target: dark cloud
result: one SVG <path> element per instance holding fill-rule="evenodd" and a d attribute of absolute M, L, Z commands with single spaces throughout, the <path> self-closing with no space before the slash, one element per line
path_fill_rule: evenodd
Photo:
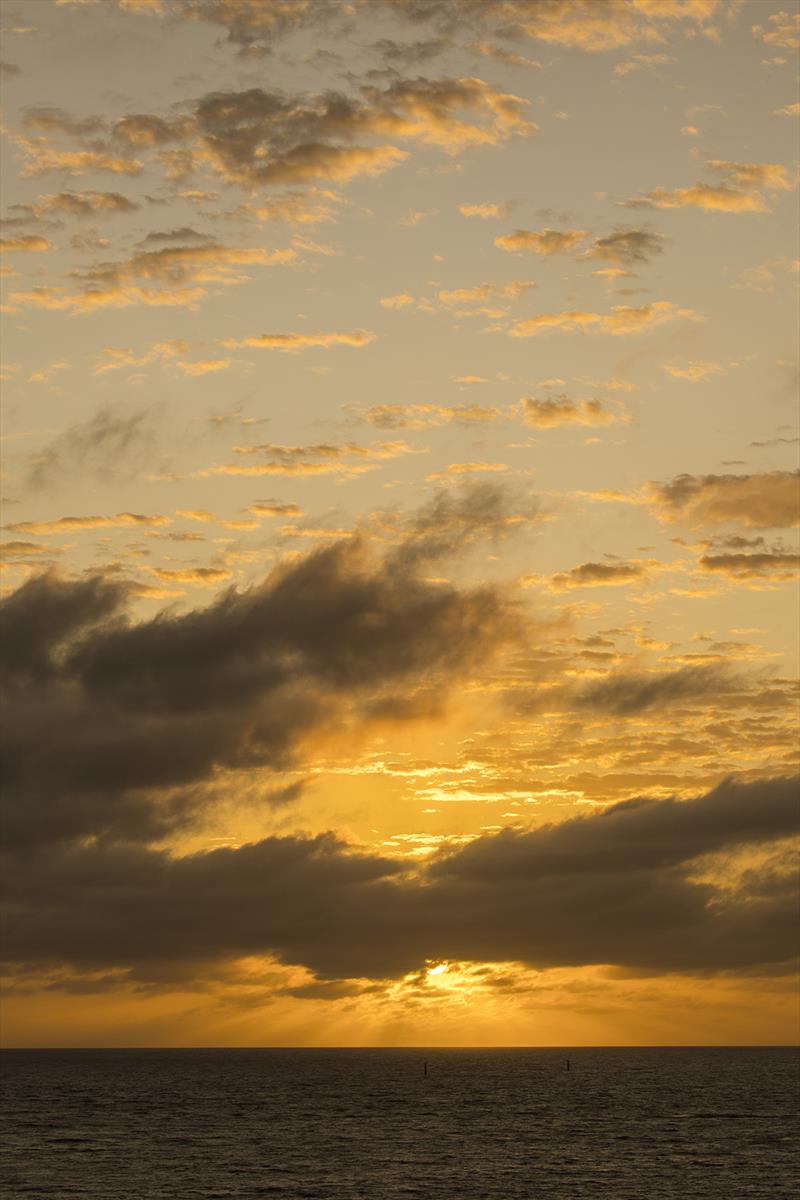
<path fill-rule="evenodd" d="M 227 591 L 207 608 L 131 624 L 124 616 L 130 588 L 105 581 L 65 581 L 52 574 L 32 579 L 0 605 L 13 649 L 6 667 L 6 842 L 19 844 L 96 835 L 148 840 L 159 837 L 188 818 L 202 799 L 200 790 L 221 772 L 262 768 L 282 769 L 298 760 L 304 739 L 322 729 L 424 715 L 443 702 L 453 684 L 521 631 L 518 611 L 502 589 L 488 585 L 467 590 L 417 577 L 413 556 L 397 548 L 383 560 L 375 559 L 362 539 L 340 542 L 276 570 L 262 585 L 243 592 Z M 265 803 L 288 803 L 294 793 L 271 793 Z"/>
<path fill-rule="evenodd" d="M 596 240 L 583 257 L 597 259 L 625 265 L 642 264 L 663 251 L 665 239 L 662 235 L 639 229 L 619 230 Z"/>
<path fill-rule="evenodd" d="M 650 488 L 653 504 L 660 516 L 671 521 L 683 521 L 695 526 L 733 522 L 755 529 L 781 528 L 796 525 L 800 520 L 800 471 L 775 470 L 767 473 L 732 475 L 680 475 L 665 483 L 651 483 Z"/>
<path fill-rule="evenodd" d="M 551 428 L 574 425 L 581 426 L 603 426 L 620 419 L 621 414 L 619 410 L 615 411 L 598 399 L 573 400 L 564 394 L 539 399 L 526 397 L 520 401 L 517 409 L 523 422 L 534 428 Z"/>
<path fill-rule="evenodd" d="M 28 110 L 27 125 L 46 135 L 71 138 L 83 148 L 79 154 L 52 150 L 41 136 L 24 144 L 32 172 L 59 169 L 83 171 L 89 166 L 126 173 L 140 173 L 142 162 L 121 156 L 119 151 L 154 152 L 169 178 L 177 181 L 207 168 L 250 191 L 270 185 L 307 183 L 316 179 L 344 181 L 360 175 L 374 175 L 395 166 L 409 155 L 394 142 L 418 142 L 437 146 L 451 153 L 536 133 L 536 126 L 526 118 L 527 101 L 495 89 L 478 78 L 419 79 L 394 78 L 384 87 L 372 83 L 361 86 L 354 95 L 337 92 L 291 94 L 260 89 L 209 93 L 169 120 L 149 113 L 128 114 L 111 125 L 100 117 L 75 118 L 59 109 Z"/>
<path fill-rule="evenodd" d="M 214 241 L 207 235 L 199 232 L 189 227 L 184 226 L 173 230 L 159 231 L 154 231 L 147 234 L 140 244 L 148 246 L 176 242 L 180 243 L 205 244 Z"/>
<path fill-rule="evenodd" d="M 588 586 L 622 584 L 639 581 L 647 577 L 650 564 L 645 562 L 612 562 L 591 562 L 579 565 L 568 572 L 557 574 L 552 577 L 551 586 L 557 589 Z"/>
<path fill-rule="evenodd" d="M 488 483 L 483 483 L 459 490 L 439 493 L 402 527 L 402 542 L 392 554 L 392 561 L 407 567 L 455 554 L 483 539 L 500 540 L 540 519 L 542 514 L 538 500 L 531 498 L 514 500 L 507 490 Z"/>
<path fill-rule="evenodd" d="M 347 6 L 337 3 L 320 4 L 318 0 L 271 0 L 267 5 L 261 0 L 228 0 L 221 4 L 216 0 L 175 0 L 170 9 L 171 15 L 190 20 L 204 20 L 223 29 L 227 39 L 241 54 L 251 57 L 260 57 L 271 53 L 276 42 L 293 31 L 305 27 L 329 26 L 333 22 L 340 24 L 347 15 Z"/>
<path fill-rule="evenodd" d="M 97 217 L 104 214 L 127 213 L 136 211 L 142 206 L 119 193 L 85 190 L 78 192 L 64 192 L 40 197 L 35 209 L 36 214 L 55 212 L 62 212 L 80 217 Z"/>
<path fill-rule="evenodd" d="M 405 44 L 385 37 L 372 44 L 371 49 L 390 67 L 401 68 L 416 67 L 440 56 L 453 46 L 449 40 L 443 38 L 423 40 Z"/>
<path fill-rule="evenodd" d="M 662 41 L 671 24 L 687 26 L 692 32 L 705 26 L 712 16 L 707 5 L 680 5 L 671 3 L 642 11 L 633 8 L 626 0 L 371 0 L 366 7 L 383 18 L 390 17 L 403 26 L 431 26 L 435 32 L 451 37 L 459 33 L 519 40 L 527 38 L 593 53 L 607 51 L 642 42 Z M 342 0 L 230 0 L 167 0 L 164 11 L 173 17 L 207 21 L 225 31 L 228 41 L 249 57 L 270 54 L 281 39 L 301 28 L 315 29 L 317 38 L 335 29 L 346 34 L 352 26 L 353 17 L 363 11 Z"/>
<path fill-rule="evenodd" d="M 781 551 L 755 553 L 736 553 L 703 555 L 700 559 L 700 564 L 703 570 L 725 574 L 735 579 L 774 579 L 781 580 L 794 578 L 800 566 L 800 554 Z"/>
<path fill-rule="evenodd" d="M 46 848 L 22 856 L 2 874 L 10 904 L 3 953 L 15 962 L 61 962 L 92 969 L 132 968 L 140 978 L 168 963 L 171 977 L 237 956 L 268 953 L 311 968 L 320 980 L 307 995 L 332 995 L 347 979 L 397 977 L 432 960 L 515 961 L 539 968 L 601 964 L 660 971 L 725 971 L 783 962 L 796 954 L 796 872 L 779 848 L 798 830 L 797 779 L 776 779 L 746 783 L 728 782 L 690 801 L 634 799 L 598 813 L 530 831 L 506 830 L 439 853 L 425 866 L 413 868 L 381 855 L 357 852 L 332 836 L 269 838 L 255 844 L 174 858 L 162 851 L 113 843 Z M 746 873 L 734 889 L 699 880 L 702 864 L 743 845 L 776 848 L 766 865 Z"/>
<path fill-rule="evenodd" d="M 0 61 L 0 76 L 6 79 L 10 79 L 18 76 L 21 74 L 21 70 L 18 65 L 3 61 Z"/>
<path fill-rule="evenodd" d="M 736 689 L 737 681 L 727 669 L 714 666 L 687 666 L 661 673 L 623 672 L 612 674 L 578 692 L 575 698 L 576 705 L 621 716 L 630 716 L 655 707 L 670 706 L 686 701 L 708 700 Z"/>
<path fill-rule="evenodd" d="M 48 488 L 61 476 L 79 473 L 104 479 L 114 479 L 134 475 L 144 466 L 155 467 L 157 449 L 154 410 L 149 407 L 123 413 L 108 409 L 101 409 L 91 417 L 56 436 L 36 457 L 32 465 L 28 482 L 32 488 Z"/>
<path fill-rule="evenodd" d="M 61 108 L 43 106 L 26 108 L 23 117 L 23 124 L 25 128 L 43 132 L 65 134 L 87 144 L 94 138 L 103 134 L 106 128 L 106 124 L 102 117 L 92 116 L 84 118 L 76 118 Z"/>

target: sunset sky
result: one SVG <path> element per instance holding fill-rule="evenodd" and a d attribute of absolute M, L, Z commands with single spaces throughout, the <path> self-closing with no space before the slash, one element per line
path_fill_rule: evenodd
<path fill-rule="evenodd" d="M 785 0 L 20 0 L 2 3 L 3 640 L 5 981 L 3 1036 L 7 1045 L 535 1045 L 789 1042 L 797 1038 L 798 618 L 798 3 Z"/>

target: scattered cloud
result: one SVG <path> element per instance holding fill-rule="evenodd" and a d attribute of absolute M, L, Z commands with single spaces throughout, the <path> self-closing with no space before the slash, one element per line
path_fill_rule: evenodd
<path fill-rule="evenodd" d="M 620 411 L 611 409 L 599 399 L 590 399 L 572 400 L 565 394 L 540 399 L 522 398 L 515 409 L 524 423 L 534 428 L 549 428 L 574 425 L 581 426 L 603 426 L 622 419 Z"/>
<path fill-rule="evenodd" d="M 471 204 L 459 204 L 459 211 L 464 217 L 471 218 L 477 217 L 483 219 L 503 219 L 507 215 L 508 205 L 488 202 Z"/>
<path fill-rule="evenodd" d="M 497 419 L 502 415 L 498 408 L 473 405 L 458 405 L 448 406 L 428 404 L 383 404 L 371 407 L 363 413 L 363 419 L 375 427 L 385 429 L 421 429 L 446 425 L 454 422 L 468 424 L 488 422 Z"/>
<path fill-rule="evenodd" d="M 130 528 L 160 526 L 170 523 L 170 519 L 162 515 L 146 515 L 128 512 L 124 512 L 111 516 L 69 516 L 50 521 L 28 521 L 5 525 L 6 530 L 38 536 L 65 533 L 87 529 L 110 528 Z"/>
<path fill-rule="evenodd" d="M 532 337 L 551 330 L 558 330 L 568 333 L 584 329 L 589 329 L 614 335 L 624 335 L 638 332 L 678 319 L 699 320 L 698 314 L 691 309 L 681 308 L 668 301 L 655 301 L 639 306 L 614 305 L 610 313 L 602 314 L 593 311 L 577 310 L 542 314 L 513 324 L 508 332 L 511 337 Z"/>
<path fill-rule="evenodd" d="M 0 238 L 0 252 L 6 253 L 13 252 L 44 252 L 52 249 L 52 244 L 48 239 L 41 236 L 29 235 L 22 235 L 17 237 L 7 238 Z"/>
<path fill-rule="evenodd" d="M 560 591 L 566 589 L 639 583 L 646 579 L 656 565 L 652 560 L 629 562 L 612 561 L 604 562 L 590 562 L 582 564 L 564 573 L 555 574 L 550 580 L 550 586 L 553 590 Z"/>
<path fill-rule="evenodd" d="M 761 529 L 788 527 L 800 523 L 800 472 L 775 470 L 767 473 L 734 475 L 680 475 L 665 483 L 651 483 L 650 500 L 658 516 L 667 521 L 681 521 L 695 527 L 733 522 L 752 528 Z"/>
<path fill-rule="evenodd" d="M 653 256 L 663 251 L 665 239 L 662 235 L 639 229 L 619 230 L 593 241 L 592 247 L 583 254 L 584 258 L 605 260 L 613 263 L 626 265 L 647 263 Z"/>
<path fill-rule="evenodd" d="M 589 235 L 587 231 L 581 230 L 559 231 L 547 229 L 541 231 L 517 230 L 513 234 L 496 237 L 494 245 L 509 252 L 530 251 L 545 257 L 572 251 Z"/>
<path fill-rule="evenodd" d="M 231 358 L 224 358 L 222 359 L 215 359 L 199 360 L 190 362 L 178 361 L 175 365 L 186 375 L 192 377 L 196 377 L 228 369 L 231 365 Z"/>
<path fill-rule="evenodd" d="M 769 16 L 766 24 L 756 24 L 751 27 L 752 32 L 755 37 L 766 45 L 790 49 L 800 49 L 800 14 L 780 11 Z"/>
<path fill-rule="evenodd" d="M 702 556 L 699 561 L 701 568 L 706 571 L 724 574 L 735 580 L 790 580 L 796 577 L 800 566 L 800 554 L 781 550 L 750 553 L 709 554 Z"/>
<path fill-rule="evenodd" d="M 317 333 L 308 334 L 299 332 L 253 335 L 241 339 L 229 338 L 223 340 L 223 345 L 227 348 L 256 348 L 275 349 L 288 352 L 309 348 L 327 348 L 340 345 L 361 348 L 373 342 L 377 335 L 369 330 L 357 329 L 349 332 Z"/>
<path fill-rule="evenodd" d="M 712 376 L 724 373 L 724 369 L 719 363 L 694 360 L 683 366 L 679 366 L 672 364 L 663 364 L 663 370 L 675 378 L 686 380 L 690 382 L 699 382 L 704 381 Z"/>
<path fill-rule="evenodd" d="M 709 211 L 736 213 L 769 211 L 769 207 L 758 189 L 765 189 L 769 191 L 790 190 L 796 184 L 790 178 L 785 165 L 773 163 L 754 164 L 720 160 L 708 160 L 707 166 L 725 180 L 720 184 L 700 183 L 687 187 L 670 190 L 659 187 L 622 203 L 622 207 L 670 209 L 688 207 L 696 207 Z"/>

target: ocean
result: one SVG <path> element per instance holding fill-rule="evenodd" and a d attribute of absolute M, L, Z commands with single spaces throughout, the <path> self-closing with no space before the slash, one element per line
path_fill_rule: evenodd
<path fill-rule="evenodd" d="M 608 1196 L 616 1200 L 793 1198 L 800 1196 L 800 1162 L 796 1142 L 800 1088 L 799 1053 L 783 1048 L 578 1049 L 439 1050 L 435 1049 L 11 1050 L 1 1054 L 3 1139 L 0 1196 L 60 1200 L 215 1200 L 264 1197 L 387 1200 L 404 1197 L 450 1200 L 578 1200 Z"/>

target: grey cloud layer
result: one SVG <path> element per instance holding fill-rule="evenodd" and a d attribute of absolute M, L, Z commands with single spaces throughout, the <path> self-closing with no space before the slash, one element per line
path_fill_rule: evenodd
<path fill-rule="evenodd" d="M 259 588 L 225 593 L 206 609 L 129 624 L 124 616 L 128 587 L 92 577 L 72 581 L 45 574 L 30 581 L 0 604 L 0 633 L 10 652 L 5 663 L 7 791 L 5 834 L 7 844 L 95 835 L 145 839 L 162 836 L 185 818 L 197 800 L 196 789 L 225 769 L 280 768 L 292 763 L 299 743 L 317 730 L 367 722 L 374 716 L 413 717 L 420 706 L 429 712 L 445 700 L 451 684 L 519 632 L 517 609 L 501 588 L 486 586 L 463 590 L 418 578 L 413 568 L 457 547 L 472 505 L 462 514 L 445 504 L 437 522 L 424 514 L 386 558 L 376 561 L 360 538 L 343 541 L 275 571 Z"/>
<path fill-rule="evenodd" d="M 166 119 L 156 114 L 131 113 L 110 124 L 97 116 L 79 119 L 57 109 L 28 111 L 26 124 L 37 136 L 17 139 L 28 160 L 28 175 L 55 170 L 84 174 L 88 167 L 130 175 L 142 172 L 144 156 L 154 153 L 167 177 L 176 182 L 206 168 L 249 191 L 269 185 L 291 185 L 321 179 L 344 181 L 358 175 L 380 173 L 408 157 L 394 142 L 421 142 L 455 153 L 472 146 L 495 145 L 515 136 L 531 136 L 537 127 L 526 118 L 527 101 L 497 90 L 479 78 L 395 79 L 383 87 L 366 83 L 353 96 L 340 92 L 289 94 L 257 88 L 211 93 L 188 105 L 184 112 Z M 58 151 L 48 139 L 65 138 L 81 150 Z M 387 139 L 376 146 L 374 138 Z"/>
<path fill-rule="evenodd" d="M 64 961 L 81 966 L 146 968 L 167 960 L 195 969 L 198 962 L 269 952 L 329 979 L 397 976 L 433 959 L 522 962 L 538 967 L 608 963 L 656 971 L 740 969 L 788 960 L 795 952 L 796 874 L 784 858 L 748 873 L 744 887 L 733 892 L 696 880 L 705 857 L 746 845 L 779 845 L 798 831 L 797 780 L 779 779 L 748 784 L 727 783 L 691 801 L 630 800 L 603 812 L 526 832 L 507 830 L 435 856 L 419 873 L 383 856 L 357 853 L 331 836 L 269 838 L 259 843 L 174 859 L 163 852 L 117 844 L 41 850 L 23 856 L 4 875 L 11 904 L 4 942 L 6 956 L 15 961 Z"/>
<path fill-rule="evenodd" d="M 403 0 L 274 0 L 265 5 L 264 0 L 162 0 L 153 10 L 175 19 L 203 20 L 225 31 L 227 40 L 243 54 L 250 56 L 269 54 L 283 37 L 304 26 L 347 29 L 367 10 L 396 19 L 399 30 L 420 25 L 438 33 L 446 45 L 464 32 L 482 38 L 475 48 L 484 54 L 509 59 L 521 65 L 539 65 L 483 39 L 530 38 L 548 45 L 597 53 L 640 43 L 660 43 L 673 28 L 693 33 L 707 27 L 721 7 L 720 0 L 663 0 L 658 4 L 630 4 L 628 0 Z M 385 48 L 379 44 L 388 63 L 398 60 L 398 44 L 387 38 Z"/>

